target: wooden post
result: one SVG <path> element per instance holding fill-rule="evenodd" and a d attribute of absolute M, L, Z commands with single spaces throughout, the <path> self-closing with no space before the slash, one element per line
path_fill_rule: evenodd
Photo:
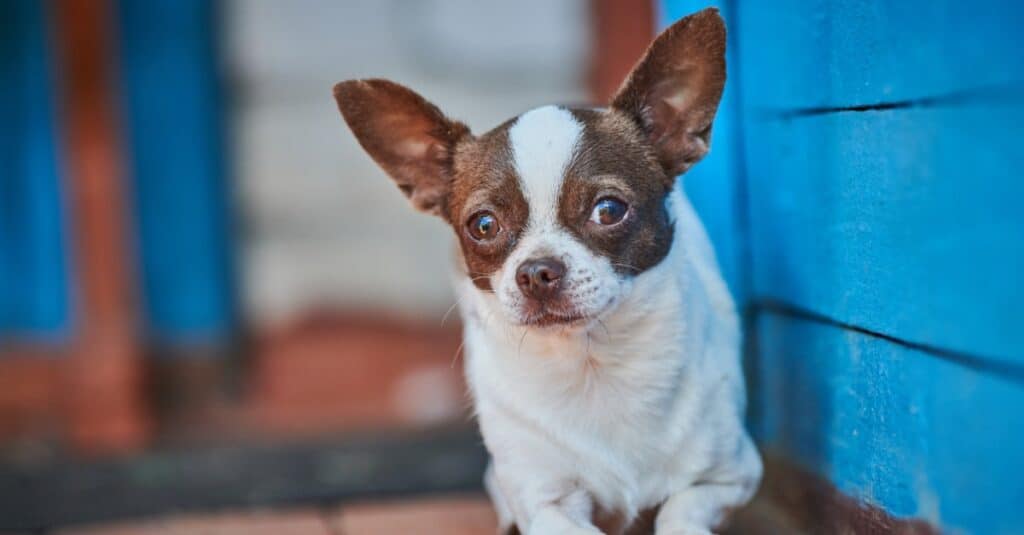
<path fill-rule="evenodd" d="M 65 167 L 70 215 L 69 241 L 72 247 L 73 285 L 75 291 L 74 348 L 65 371 L 65 406 L 70 440 L 80 452 L 95 453 L 130 450 L 143 445 L 148 433 L 142 394 L 142 365 L 136 327 L 135 280 L 130 243 L 121 140 L 119 135 L 114 82 L 113 6 L 109 0 L 59 0 L 50 4 L 60 77 L 59 106 L 65 145 Z"/>
<path fill-rule="evenodd" d="M 607 103 L 631 69 L 640 58 L 655 35 L 655 23 L 654 2 L 650 0 L 592 0 L 593 34 L 593 44 L 590 69 L 589 84 L 591 96 L 596 103 Z"/>

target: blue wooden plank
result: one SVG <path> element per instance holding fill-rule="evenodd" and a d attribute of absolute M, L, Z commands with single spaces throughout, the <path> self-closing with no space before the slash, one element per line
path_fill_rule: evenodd
<path fill-rule="evenodd" d="M 750 402 L 762 407 L 763 416 L 754 431 L 767 449 L 782 453 L 834 482 L 845 493 L 882 507 L 896 515 L 922 517 L 955 533 L 958 528 L 970 533 L 1013 534 L 1024 532 L 1024 517 L 1018 511 L 1024 500 L 1024 430 L 1024 385 L 974 371 L 921 352 L 909 350 L 883 340 L 783 316 L 764 314 L 757 321 L 760 356 L 757 373 L 760 388 Z"/>
<path fill-rule="evenodd" d="M 164 341 L 219 341 L 227 336 L 235 324 L 234 291 L 230 230 L 231 226 L 224 135 L 224 110 L 219 75 L 220 62 L 215 4 L 204 0 L 120 0 L 119 9 L 120 46 L 135 207 L 142 272 L 144 307 L 149 334 Z"/>
<path fill-rule="evenodd" d="M 1017 175 L 1024 166 L 1024 154 L 1019 145 L 1024 117 L 1024 106 L 978 106 L 964 108 L 899 110 L 850 114 L 833 114 L 789 120 L 750 121 L 746 126 L 754 293 L 757 297 L 784 301 L 858 326 L 913 341 L 1024 364 L 1024 262 L 1024 212 L 1020 208 L 1024 185 Z"/>
<path fill-rule="evenodd" d="M 58 341 L 67 336 L 70 322 L 67 263 L 65 248 L 62 190 L 58 168 L 51 76 L 44 4 L 31 0 L 13 0 L 0 3 L 0 82 L 0 336 L 14 336 L 45 340 Z"/>
<path fill-rule="evenodd" d="M 730 32 L 727 48 L 727 85 L 713 126 L 711 152 L 682 178 L 682 185 L 704 223 L 714 246 L 722 272 L 737 301 L 743 301 L 747 293 L 744 268 L 745 214 L 743 183 L 739 178 L 743 165 L 742 138 L 738 135 L 739 123 L 739 92 L 740 76 L 736 54 L 738 33 Z M 666 0 L 660 3 L 659 24 L 664 28 L 682 17 L 708 7 L 717 7 L 728 23 L 733 17 L 731 2 L 719 0 L 709 2 L 696 0 Z"/>
<path fill-rule="evenodd" d="M 744 101 L 752 112 L 805 107 L 869 104 L 917 98 L 999 86 L 1017 94 L 1024 91 L 1024 57 L 1019 40 L 1019 29 L 1024 26 L 1024 3 L 1013 0 L 928 0 L 889 2 L 864 2 L 860 0 L 784 0 L 772 2 L 743 2 L 733 31 L 741 31 L 741 69 L 745 77 Z"/>

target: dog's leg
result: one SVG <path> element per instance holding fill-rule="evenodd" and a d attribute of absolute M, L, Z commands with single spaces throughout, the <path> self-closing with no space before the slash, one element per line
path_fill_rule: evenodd
<path fill-rule="evenodd" d="M 485 481 L 499 517 L 499 533 L 515 533 L 510 522 L 506 523 L 504 516 L 507 512 L 514 521 L 515 526 L 522 535 L 598 535 L 602 533 L 591 522 L 594 507 L 590 496 L 585 490 L 570 484 L 554 484 L 534 480 L 528 483 L 512 478 L 502 479 L 498 474 L 502 472 L 492 465 L 485 476 Z"/>
<path fill-rule="evenodd" d="M 590 520 L 593 508 L 590 498 L 585 491 L 579 489 L 556 501 L 540 505 L 535 511 L 528 523 L 528 527 L 525 531 L 525 535 L 600 535 L 601 531 L 594 527 Z"/>
<path fill-rule="evenodd" d="M 756 449 L 749 439 L 745 439 L 735 463 L 727 470 L 715 471 L 712 481 L 698 483 L 682 489 L 671 495 L 661 507 L 656 519 L 656 535 L 710 535 L 713 529 L 719 529 L 724 523 L 729 512 L 746 504 L 754 494 L 760 481 L 762 465 Z"/>
<path fill-rule="evenodd" d="M 747 501 L 750 492 L 744 484 L 707 483 L 693 486 L 672 495 L 662 506 L 656 519 L 656 535 L 712 535 L 711 529 L 719 527 L 729 510 L 739 506 Z"/>

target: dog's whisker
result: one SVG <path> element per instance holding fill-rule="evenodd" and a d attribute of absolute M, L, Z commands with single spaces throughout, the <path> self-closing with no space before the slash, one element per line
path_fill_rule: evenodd
<path fill-rule="evenodd" d="M 491 275 L 481 275 L 479 276 L 471 277 L 467 277 L 467 280 L 472 283 L 476 283 L 478 281 L 489 281 Z M 482 290 L 483 291 L 493 293 L 493 289 L 489 290 Z"/>
<path fill-rule="evenodd" d="M 641 269 L 635 266 L 629 264 L 612 262 L 611 265 L 615 267 L 620 267 L 632 270 L 633 271 L 638 272 L 642 271 Z"/>
<path fill-rule="evenodd" d="M 444 326 L 449 316 L 461 303 L 468 295 L 468 293 L 456 299 L 454 303 L 448 309 L 443 316 L 441 320 L 441 326 Z"/>
<path fill-rule="evenodd" d="M 454 368 L 455 364 L 459 359 L 465 344 L 464 338 L 460 343 L 451 361 L 450 368 Z"/>

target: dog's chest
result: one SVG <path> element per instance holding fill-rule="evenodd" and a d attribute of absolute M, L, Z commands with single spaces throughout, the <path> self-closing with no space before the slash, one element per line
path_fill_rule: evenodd
<path fill-rule="evenodd" d="M 554 464 L 569 471 L 581 466 L 587 469 L 565 475 L 585 484 L 604 505 L 630 510 L 658 501 L 670 475 L 667 467 L 679 451 L 679 401 L 685 395 L 684 361 L 678 341 L 679 334 L 658 332 L 659 343 L 643 343 L 644 333 L 634 333 L 633 342 L 608 346 L 592 341 L 590 354 L 576 355 L 569 351 L 560 359 L 525 354 L 517 347 L 508 348 L 486 343 L 469 333 L 469 378 L 480 408 L 485 430 L 494 423 L 506 430 L 514 427 L 517 444 L 533 443 L 543 450 L 536 453 L 556 460 Z M 531 435 L 537 441 L 526 441 L 523 435 Z"/>

